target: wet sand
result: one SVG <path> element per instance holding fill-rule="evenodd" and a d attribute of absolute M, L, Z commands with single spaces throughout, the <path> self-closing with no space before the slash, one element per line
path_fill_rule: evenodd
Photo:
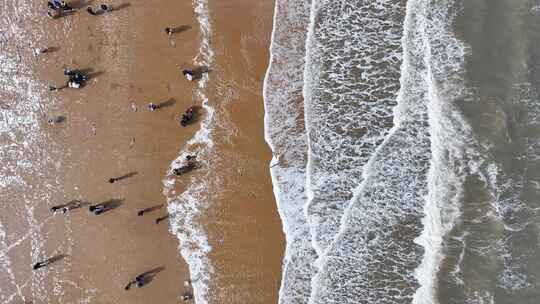
<path fill-rule="evenodd" d="M 191 4 L 158 0 L 151 3 L 141 2 L 126 3 L 118 10 L 102 16 L 91 16 L 83 10 L 56 20 L 38 17 L 49 30 L 42 40 L 29 42 L 30 47 L 45 46 L 56 48 L 54 52 L 40 56 L 33 67 L 43 85 L 44 94 L 54 94 L 55 102 L 46 112 L 50 115 L 62 115 L 66 120 L 54 126 L 47 126 L 45 116 L 43 123 L 49 138 L 62 147 L 60 176 L 52 177 L 64 188 L 52 197 L 55 201 L 39 202 L 34 213 L 46 223 L 40 232 L 47 237 L 41 254 L 29 253 L 34 246 L 28 237 L 9 252 L 15 275 L 23 288 L 17 292 L 27 300 L 41 303 L 39 293 L 47 294 L 47 301 L 62 303 L 78 301 L 92 303 L 177 303 L 180 295 L 190 289 L 182 284 L 189 278 L 187 266 L 178 253 L 178 240 L 168 232 L 167 220 L 156 225 L 154 220 L 166 213 L 162 180 L 170 163 L 197 129 L 198 123 L 182 128 L 178 123 L 181 113 L 190 105 L 196 84 L 187 82 L 180 74 L 180 67 L 189 67 L 197 51 L 200 35 Z M 212 202 L 208 223 L 215 273 L 210 303 L 277 303 L 284 242 L 273 196 L 268 166 L 271 156 L 263 137 L 263 119 L 262 84 L 267 62 L 273 7 L 273 2 L 250 3 L 244 0 L 230 2 L 210 4 L 216 64 L 211 70 L 208 94 L 217 110 L 229 117 L 237 133 L 228 141 L 217 139 L 217 147 L 223 157 L 220 173 L 225 182 L 220 201 Z M 49 207 L 74 199 L 94 203 L 115 200 L 119 206 L 99 216 L 89 213 L 86 206 L 64 215 L 50 216 Z M 64 84 L 63 67 L 87 70 L 92 77 L 83 89 L 47 93 L 47 84 Z M 62 268 L 60 280 L 35 275 L 28 268 L 35 259 L 66 253 L 64 258 L 47 268 L 57 274 Z M 124 286 L 138 274 L 156 269 L 157 273 L 146 287 L 124 291 Z M 165 26 L 186 26 L 185 30 L 170 37 L 163 32 Z M 16 230 L 17 224 L 2 216 L 2 223 L 7 223 L 11 235 L 25 234 Z M 147 111 L 146 104 L 151 101 L 168 105 L 155 112 Z M 141 217 L 137 216 L 137 210 L 153 206 L 157 209 Z M 113 184 L 108 183 L 107 179 L 127 174 L 131 176 Z M 35 279 L 45 280 L 44 290 L 35 289 Z M 60 252 L 59 245 L 69 241 L 68 252 Z"/>
<path fill-rule="evenodd" d="M 90 303 L 176 303 L 179 296 L 188 289 L 182 283 L 190 277 L 186 265 L 177 252 L 178 240 L 168 233 L 168 224 L 166 220 L 157 225 L 153 221 L 166 213 L 161 180 L 169 165 L 187 139 L 191 137 L 197 126 L 180 127 L 178 120 L 185 108 L 191 105 L 192 86 L 180 74 L 180 66 L 193 59 L 198 42 L 197 26 L 190 3 L 171 3 L 167 1 L 155 1 L 151 3 L 133 3 L 103 16 L 91 16 L 83 10 L 57 20 L 41 19 L 51 33 L 35 45 L 58 48 L 54 52 L 42 55 L 36 63 L 37 74 L 44 84 L 65 84 L 62 68 L 87 69 L 92 79 L 80 90 L 66 90 L 49 93 L 55 95 L 56 105 L 50 114 L 65 116 L 65 121 L 48 128 L 52 139 L 65 147 L 62 172 L 64 197 L 62 201 L 44 202 L 37 207 L 40 215 L 47 218 L 50 206 L 74 199 L 95 203 L 116 199 L 120 206 L 97 217 L 89 213 L 86 206 L 71 212 L 67 216 L 56 215 L 43 232 L 47 237 L 44 253 L 57 253 L 55 234 L 62 235 L 61 229 L 68 229 L 73 243 L 64 259 L 48 267 L 54 272 L 57 267 L 66 267 L 60 281 L 45 283 L 45 290 L 36 290 L 31 283 L 21 290 L 26 299 L 39 303 L 39 292 L 49 294 L 48 300 L 59 303 L 85 299 Z M 142 273 L 155 269 L 160 269 L 149 283 L 141 289 L 123 290 L 126 283 Z M 170 25 L 175 26 L 187 25 L 191 28 L 170 38 L 164 33 L 163 28 Z M 149 101 L 168 104 L 155 112 L 147 111 L 146 105 Z M 137 216 L 137 210 L 153 206 L 163 206 L 141 217 Z M 108 178 L 134 173 L 129 177 L 113 184 L 108 183 Z M 28 250 L 30 246 L 19 246 L 12 254 Z M 21 270 L 20 277 L 31 276 L 29 271 Z M 31 262 L 26 257 L 22 262 L 26 266 Z M 65 31 L 65 36 L 57 34 Z M 52 291 L 58 288 L 63 292 Z"/>
<path fill-rule="evenodd" d="M 216 51 L 216 63 L 210 78 L 216 85 L 210 95 L 218 104 L 218 109 L 228 115 L 234 134 L 229 140 L 218 139 L 218 150 L 223 159 L 217 166 L 217 171 L 224 173 L 224 187 L 221 198 L 214 205 L 210 213 L 214 221 L 208 224 L 211 241 L 214 249 L 211 255 L 214 265 L 216 276 L 213 286 L 214 292 L 213 303 L 277 303 L 281 276 L 281 267 L 284 249 L 284 237 L 272 190 L 272 186 L 268 167 L 272 154 L 264 140 L 262 85 L 268 61 L 274 3 L 270 1 L 235 1 L 210 3 L 214 32 L 214 47 Z"/>

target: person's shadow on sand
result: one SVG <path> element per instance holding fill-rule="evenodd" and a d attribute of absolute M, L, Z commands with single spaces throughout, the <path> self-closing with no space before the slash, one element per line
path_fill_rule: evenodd
<path fill-rule="evenodd" d="M 142 279 L 143 286 L 151 282 L 157 274 L 165 269 L 164 265 L 159 267 L 155 268 L 139 275 L 139 278 Z"/>
<path fill-rule="evenodd" d="M 95 213 L 93 214 L 98 215 L 109 211 L 117 208 L 121 206 L 123 201 L 122 199 L 110 199 L 110 200 L 94 205 L 89 206 L 89 211 Z"/>

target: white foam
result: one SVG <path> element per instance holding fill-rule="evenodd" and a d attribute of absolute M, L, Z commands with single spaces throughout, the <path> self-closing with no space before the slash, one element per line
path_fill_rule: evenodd
<path fill-rule="evenodd" d="M 315 253 L 311 245 L 311 236 L 303 211 L 306 200 L 305 188 L 307 140 L 304 125 L 302 89 L 303 85 L 302 74 L 304 67 L 305 43 L 310 1 L 294 0 L 295 1 L 279 0 L 275 2 L 274 23 L 270 48 L 270 62 L 266 73 L 263 90 L 265 113 L 265 139 L 272 151 L 273 155 L 270 166 L 273 188 L 286 239 L 286 247 L 283 263 L 282 281 L 279 293 L 279 303 L 306 303 L 310 293 L 310 280 L 314 270 Z"/>
<path fill-rule="evenodd" d="M 401 59 L 400 39 L 402 31 L 401 17 L 405 14 L 400 1 L 373 1 L 360 4 L 342 1 L 315 0 L 312 4 L 309 30 L 306 45 L 306 66 L 304 72 L 304 95 L 306 106 L 306 128 L 308 135 L 308 158 L 306 187 L 308 195 L 305 211 L 311 230 L 313 246 L 320 256 L 337 233 L 343 211 L 349 203 L 355 188 L 362 182 L 362 169 L 375 149 L 383 141 L 391 126 L 392 112 L 399 87 L 399 70 Z"/>
<path fill-rule="evenodd" d="M 344 213 L 339 232 L 320 260 L 320 270 L 314 278 L 310 303 L 354 303 L 358 301 L 369 302 L 400 303 L 412 300 L 417 286 L 413 273 L 421 256 L 417 255 L 418 250 L 412 241 L 420 232 L 421 226 L 419 220 L 422 214 L 428 187 L 428 171 L 431 155 L 427 122 L 428 107 L 427 82 L 428 75 L 425 59 L 426 40 L 421 37 L 425 28 L 424 19 L 411 9 L 412 2 L 408 2 L 408 7 L 403 38 L 404 61 L 401 70 L 401 87 L 397 98 L 398 104 L 394 111 L 394 126 L 382 144 L 375 150 L 363 171 L 363 181 L 355 191 L 349 207 Z"/>
<path fill-rule="evenodd" d="M 174 188 L 176 177 L 170 172 L 185 161 L 185 156 L 195 154 L 201 167 L 208 168 L 211 162 L 214 143 L 212 139 L 214 128 L 216 123 L 215 110 L 210 104 L 205 92 L 209 79 L 205 73 L 198 83 L 198 87 L 195 93 L 194 100 L 201 102 L 206 115 L 194 137 L 187 142 L 186 146 L 172 162 L 163 181 L 164 188 L 163 192 L 167 199 L 168 205 L 167 209 L 170 215 L 170 230 L 179 240 L 179 248 L 182 256 L 188 264 L 196 303 L 202 304 L 207 303 L 210 295 L 209 285 L 213 271 L 213 267 L 208 256 L 212 249 L 208 241 L 205 230 L 199 219 L 202 213 L 208 206 L 205 194 L 210 187 L 209 183 L 215 177 L 209 169 L 200 176 L 192 177 L 189 185 L 183 193 L 176 195 Z M 193 3 L 201 34 L 199 51 L 193 61 L 195 66 L 211 66 L 214 58 L 214 52 L 211 47 L 210 41 L 212 33 L 211 29 L 209 8 L 207 0 L 195 0 Z"/>

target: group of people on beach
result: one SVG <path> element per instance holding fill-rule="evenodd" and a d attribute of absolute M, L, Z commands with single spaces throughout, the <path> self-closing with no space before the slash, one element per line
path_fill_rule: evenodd
<path fill-rule="evenodd" d="M 50 210 L 54 214 L 60 212 L 65 214 L 72 210 L 80 208 L 88 205 L 88 210 L 95 215 L 99 215 L 115 208 L 119 205 L 118 200 L 113 199 L 105 202 L 94 204 L 78 200 L 74 200 L 64 204 L 51 207 Z M 49 85 L 49 91 L 59 91 L 66 88 L 79 89 L 91 78 L 87 71 L 64 68 L 64 75 L 67 79 L 66 84 L 61 86 Z M 77 10 L 66 1 L 52 0 L 47 2 L 48 9 L 47 14 L 50 18 L 55 19 Z M 172 169 L 172 174 L 178 176 L 185 174 L 196 168 L 197 164 L 196 155 L 187 155 L 181 162 L 179 167 Z M 137 276 L 125 286 L 124 290 L 128 290 L 133 286 L 142 287 L 151 281 L 152 277 L 156 275 L 157 271 L 149 271 Z M 193 106 L 187 108 L 185 112 L 181 117 L 180 124 L 185 127 L 193 121 L 196 115 L 197 107 Z M 91 7 L 87 7 L 86 11 L 91 15 L 96 16 L 113 11 L 113 7 L 106 4 L 100 4 L 97 8 Z M 34 271 L 42 268 L 62 258 L 64 256 L 58 256 L 36 263 L 33 267 Z M 183 69 L 182 74 L 188 81 L 192 81 L 198 78 L 202 72 L 198 72 L 188 69 Z M 35 56 L 51 52 L 51 48 L 43 47 L 34 49 Z M 171 35 L 186 27 L 175 28 L 166 26 L 165 31 L 166 35 Z M 107 181 L 112 184 L 132 175 L 128 174 L 120 177 L 112 177 Z M 150 102 L 147 106 L 148 110 L 153 111 L 160 109 L 161 105 Z M 194 298 L 192 292 L 186 292 L 179 298 L 186 301 Z M 62 116 L 48 119 L 49 124 L 55 124 L 63 121 Z M 151 207 L 140 210 L 137 214 L 139 216 L 158 208 Z M 156 224 L 168 218 L 168 214 L 155 220 Z M 183 284 L 189 287 L 190 283 L 186 284 L 187 281 Z"/>
<path fill-rule="evenodd" d="M 47 2 L 48 7 L 47 16 L 52 19 L 55 19 L 60 17 L 67 13 L 73 12 L 74 8 L 65 1 L 56 0 L 52 0 Z M 112 7 L 106 4 L 100 4 L 97 8 L 89 7 L 87 8 L 87 12 L 92 15 L 96 16 L 104 13 L 112 11 Z"/>

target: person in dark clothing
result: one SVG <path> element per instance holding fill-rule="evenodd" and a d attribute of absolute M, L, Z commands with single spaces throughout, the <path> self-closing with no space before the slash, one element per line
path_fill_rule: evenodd
<path fill-rule="evenodd" d="M 86 75 L 79 71 L 73 70 L 66 68 L 65 68 L 63 72 L 66 77 L 68 77 L 68 79 L 67 86 L 71 88 L 80 88 L 84 81 L 85 81 L 89 78 Z"/>
<path fill-rule="evenodd" d="M 184 301 L 192 300 L 193 299 L 193 295 L 191 293 L 187 292 L 185 292 L 181 297 L 180 299 Z"/>
<path fill-rule="evenodd" d="M 125 287 L 124 289 L 127 290 L 129 290 L 134 283 L 138 288 L 139 288 L 143 287 L 146 283 L 147 282 L 146 277 L 146 272 L 145 274 L 141 274 L 136 277 L 134 281 L 130 281 Z"/>
<path fill-rule="evenodd" d="M 87 78 L 85 75 L 78 73 L 72 74 L 74 75 L 69 76 L 68 86 L 71 88 L 80 88 L 83 82 L 87 80 Z"/>
<path fill-rule="evenodd" d="M 66 255 L 57 255 L 55 256 L 39 262 L 33 265 L 33 270 L 37 270 L 38 269 L 49 265 L 66 257 Z"/>
<path fill-rule="evenodd" d="M 182 74 L 185 76 L 188 81 L 192 81 L 194 77 L 194 75 L 193 71 L 188 69 L 184 69 L 183 71 L 182 69 Z"/>
<path fill-rule="evenodd" d="M 194 116 L 194 109 L 193 107 L 189 107 L 186 111 L 184 115 L 183 113 L 181 120 L 180 119 L 180 124 L 184 127 L 188 125 L 190 123 Z"/>
<path fill-rule="evenodd" d="M 89 211 L 95 213 L 93 214 L 98 215 L 106 211 L 106 206 L 103 204 L 96 204 L 98 205 L 93 205 L 89 206 Z"/>
<path fill-rule="evenodd" d="M 187 173 L 192 170 L 195 166 L 193 163 L 189 163 L 185 165 L 178 168 L 174 168 L 172 172 L 174 175 L 179 176 L 183 174 Z"/>
<path fill-rule="evenodd" d="M 47 261 L 42 261 L 44 262 L 40 262 L 36 263 L 33 267 L 33 270 L 36 270 L 40 268 L 44 267 L 48 265 Z"/>
<path fill-rule="evenodd" d="M 97 15 L 97 12 L 94 12 L 94 9 L 92 7 L 88 7 L 87 10 L 88 13 L 92 15 Z M 129 289 L 128 287 L 127 289 Z"/>
<path fill-rule="evenodd" d="M 146 282 L 145 278 L 145 274 L 142 274 L 138 276 L 135 279 L 135 281 L 138 288 L 143 287 Z"/>
<path fill-rule="evenodd" d="M 51 3 L 50 0 L 47 4 L 50 9 L 57 10 L 61 10 L 70 11 L 74 9 L 68 5 L 65 1 L 53 0 Z"/>
<path fill-rule="evenodd" d="M 149 103 L 148 106 L 147 106 L 150 111 L 154 111 L 158 109 L 159 109 L 159 105 L 157 105 L 153 103 Z"/>
<path fill-rule="evenodd" d="M 68 210 L 69 212 L 69 207 L 64 205 L 62 206 L 54 206 L 50 208 L 52 209 L 50 209 L 52 213 L 54 213 L 59 210 L 62 210 L 62 214 L 63 213 L 65 214 Z"/>

